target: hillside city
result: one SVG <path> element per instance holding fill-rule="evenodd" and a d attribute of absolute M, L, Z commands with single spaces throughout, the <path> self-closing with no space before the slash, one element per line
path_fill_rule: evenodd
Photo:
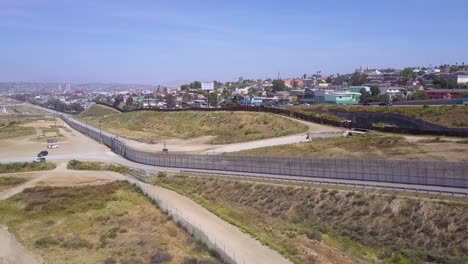
<path fill-rule="evenodd" d="M 420 100 L 434 100 L 439 99 L 450 100 L 454 103 L 462 103 L 458 98 L 468 98 L 468 66 L 458 63 L 454 65 L 444 65 L 428 68 L 424 67 L 406 68 L 402 70 L 388 69 L 370 69 L 361 67 L 351 74 L 323 74 L 319 71 L 310 75 L 304 74 L 298 78 L 266 79 L 251 80 L 240 77 L 234 82 L 223 82 L 213 81 L 213 92 L 202 89 L 202 83 L 197 81 L 174 88 L 157 85 L 106 84 L 34 83 L 0 83 L 0 93 L 22 101 L 27 101 L 54 109 L 78 112 L 89 107 L 96 102 L 103 102 L 128 110 L 139 108 L 187 108 L 226 107 L 244 105 L 282 106 L 322 104 L 348 105 L 385 103 L 389 104 Z"/>

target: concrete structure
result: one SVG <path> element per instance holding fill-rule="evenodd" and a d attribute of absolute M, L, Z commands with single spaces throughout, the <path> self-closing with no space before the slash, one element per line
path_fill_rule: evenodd
<path fill-rule="evenodd" d="M 308 104 L 314 104 L 315 102 L 315 89 L 306 88 L 303 92 L 302 95 L 298 95 L 298 102 L 301 104 L 307 103 Z"/>

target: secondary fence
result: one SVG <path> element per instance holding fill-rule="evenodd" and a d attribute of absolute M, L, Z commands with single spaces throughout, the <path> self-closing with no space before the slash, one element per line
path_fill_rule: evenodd
<path fill-rule="evenodd" d="M 353 159 L 324 159 L 281 157 L 249 156 L 229 156 L 211 155 L 158 153 L 139 150 L 126 145 L 125 141 L 113 134 L 101 132 L 97 129 L 70 118 L 63 116 L 61 117 L 73 128 L 95 140 L 102 143 L 111 148 L 113 152 L 135 162 L 155 166 L 222 171 L 270 174 L 311 178 L 317 177 L 335 179 L 383 182 L 451 187 L 468 188 L 468 163 L 462 162 L 399 160 Z"/>
<path fill-rule="evenodd" d="M 216 237 L 214 235 L 210 235 L 208 231 L 202 227 L 203 223 L 196 223 L 181 211 L 171 204 L 171 202 L 160 197 L 158 193 L 154 190 L 154 186 L 151 186 L 138 180 L 136 180 L 129 176 L 127 176 L 127 181 L 136 186 L 146 195 L 151 199 L 167 214 L 173 218 L 175 222 L 194 237 L 195 239 L 200 241 L 207 246 L 210 250 L 215 251 L 224 262 L 229 264 L 234 263 L 245 263 L 245 259 L 232 248 L 230 248 L 222 238 Z"/>

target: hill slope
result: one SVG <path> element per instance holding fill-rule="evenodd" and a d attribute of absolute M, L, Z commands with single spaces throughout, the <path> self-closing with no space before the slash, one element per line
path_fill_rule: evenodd
<path fill-rule="evenodd" d="M 424 198 L 400 196 L 378 192 L 359 192 L 347 190 L 330 190 L 306 186 L 288 186 L 264 183 L 247 182 L 209 177 L 191 177 L 180 175 L 169 176 L 161 174 L 153 179 L 155 183 L 174 190 L 191 198 L 221 217 L 238 226 L 264 243 L 286 255 L 296 263 L 458 263 L 466 263 L 468 248 L 468 206 L 466 197 L 455 200 L 438 196 Z"/>
<path fill-rule="evenodd" d="M 131 139 L 143 142 L 148 142 L 152 140 L 156 140 L 173 138 L 186 139 L 214 135 L 216 136 L 213 143 L 218 144 L 223 144 L 250 141 L 267 138 L 283 136 L 304 132 L 308 130 L 307 126 L 300 123 L 283 117 L 268 113 L 246 112 L 201 112 L 195 111 L 173 112 L 138 111 L 133 112 L 121 113 L 107 107 L 96 105 L 77 116 L 82 121 L 86 121 L 95 127 L 99 127 L 99 119 L 102 119 L 102 128 L 107 131 Z"/>

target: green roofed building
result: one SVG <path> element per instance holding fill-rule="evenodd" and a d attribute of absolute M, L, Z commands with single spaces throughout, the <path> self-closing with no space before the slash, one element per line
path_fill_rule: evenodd
<path fill-rule="evenodd" d="M 315 103 L 335 104 L 340 105 L 354 105 L 359 104 L 361 95 L 359 92 L 343 91 L 320 90 L 316 91 L 315 92 Z"/>
<path fill-rule="evenodd" d="M 369 86 L 350 86 L 349 89 L 351 92 L 358 93 L 360 93 L 361 89 L 364 89 L 367 93 L 371 93 L 371 90 Z"/>

